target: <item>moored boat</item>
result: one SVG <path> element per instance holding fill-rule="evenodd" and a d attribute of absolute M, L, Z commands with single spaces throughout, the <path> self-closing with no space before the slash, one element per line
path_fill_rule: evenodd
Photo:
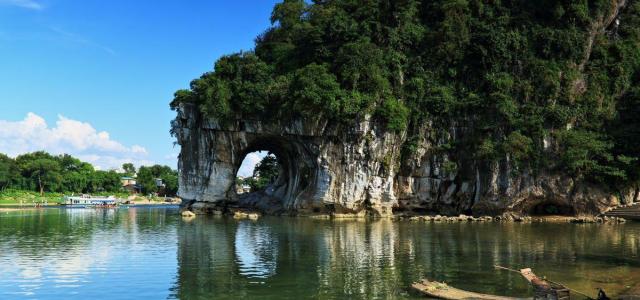
<path fill-rule="evenodd" d="M 78 196 L 65 196 L 62 205 L 70 207 L 81 207 L 79 208 L 88 207 L 105 208 L 116 207 L 118 203 L 117 199 L 113 196 L 93 196 L 86 194 Z"/>

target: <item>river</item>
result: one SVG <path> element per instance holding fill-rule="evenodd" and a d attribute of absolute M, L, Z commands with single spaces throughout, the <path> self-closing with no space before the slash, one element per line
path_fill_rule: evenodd
<path fill-rule="evenodd" d="M 386 299 L 419 298 L 409 287 L 412 282 L 424 277 L 445 281 L 454 286 L 479 292 L 517 296 L 532 295 L 532 290 L 518 274 L 495 270 L 492 266 L 531 267 L 537 273 L 593 295 L 600 286 L 612 296 L 640 282 L 640 223 L 612 224 L 428 223 L 384 220 L 366 221 L 347 221 L 265 217 L 257 221 L 201 216 L 186 222 L 177 214 L 177 208 L 141 207 L 112 209 L 48 209 L 0 212 L 0 299 L 237 299 L 241 298 L 258 299 Z"/>

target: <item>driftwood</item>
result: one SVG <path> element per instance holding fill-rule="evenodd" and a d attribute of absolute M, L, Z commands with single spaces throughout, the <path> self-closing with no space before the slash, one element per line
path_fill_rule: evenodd
<path fill-rule="evenodd" d="M 521 268 L 520 272 L 524 278 L 530 282 L 534 288 L 534 299 L 566 300 L 570 300 L 570 290 L 562 285 L 551 282 L 540 278 L 534 274 L 530 268 L 522 269 Z"/>
<path fill-rule="evenodd" d="M 427 296 L 440 299 L 449 299 L 453 300 L 472 299 L 497 300 L 533 299 L 560 300 L 570 300 L 570 290 L 559 284 L 540 278 L 534 274 L 530 268 L 524 269 L 519 271 L 497 266 L 496 267 L 519 273 L 533 285 L 535 292 L 534 298 L 517 298 L 477 293 L 462 290 L 449 286 L 445 283 L 431 281 L 424 279 L 419 282 L 413 283 L 412 288 Z"/>
<path fill-rule="evenodd" d="M 445 283 L 430 281 L 425 279 L 419 282 L 413 283 L 412 287 L 416 290 L 425 295 L 431 297 L 441 299 L 448 299 L 452 300 L 469 299 L 494 300 L 505 300 L 528 299 L 533 299 L 531 298 L 519 298 L 507 297 L 471 292 L 462 290 L 449 286 Z"/>

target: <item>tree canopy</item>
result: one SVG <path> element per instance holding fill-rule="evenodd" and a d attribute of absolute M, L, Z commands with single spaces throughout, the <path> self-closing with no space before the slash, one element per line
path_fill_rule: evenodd
<path fill-rule="evenodd" d="M 137 182 L 142 185 L 145 193 L 159 192 L 164 195 L 176 195 L 178 188 L 178 173 L 167 166 L 154 165 L 152 166 L 141 166 L 138 171 L 137 178 Z M 161 179 L 164 186 L 164 188 L 157 187 L 156 179 Z"/>
<path fill-rule="evenodd" d="M 28 190 L 41 192 L 79 193 L 120 192 L 124 191 L 122 186 L 121 177 L 135 175 L 135 170 L 133 164 L 123 164 L 124 173 L 120 173 L 114 170 L 105 171 L 97 170 L 90 164 L 82 161 L 67 154 L 59 155 L 52 155 L 42 151 L 19 155 L 14 159 L 0 153 L 0 191 L 7 189 Z M 143 186 L 145 192 L 158 192 L 154 178 L 161 178 L 165 184 L 164 195 L 175 195 L 177 191 L 178 179 L 176 171 L 167 166 L 154 165 L 150 167 L 140 166 L 140 172 L 142 176 L 138 175 L 138 180 Z"/>

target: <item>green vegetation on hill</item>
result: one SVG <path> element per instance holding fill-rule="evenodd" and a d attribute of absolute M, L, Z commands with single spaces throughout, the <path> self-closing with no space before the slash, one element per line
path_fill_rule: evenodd
<path fill-rule="evenodd" d="M 544 166 L 612 186 L 636 183 L 640 180 L 640 110 L 640 1 L 629 0 L 618 18 L 619 24 L 613 19 L 617 0 L 551 0 L 531 1 L 443 0 L 425 1 L 413 0 L 391 1 L 316 0 L 309 4 L 302 0 L 286 0 L 275 6 L 271 19 L 273 25 L 257 38 L 255 50 L 223 56 L 215 64 L 214 70 L 191 82 L 191 89 L 177 91 L 171 106 L 184 102 L 197 104 L 204 114 L 228 122 L 237 117 L 253 117 L 268 120 L 322 116 L 347 125 L 370 113 L 389 130 L 408 133 L 404 154 L 412 154 L 421 124 L 431 120 L 435 129 L 445 131 L 453 125 L 472 131 L 461 145 L 450 145 L 471 154 L 475 159 L 490 161 L 510 156 L 517 167 L 536 170 Z M 544 140 L 552 140 L 552 151 L 545 151 Z"/>
<path fill-rule="evenodd" d="M 136 171 L 132 164 L 124 164 L 125 173 L 119 173 L 113 170 L 107 171 L 96 170 L 92 165 L 66 154 L 56 156 L 41 151 L 19 155 L 14 159 L 0 153 L 0 199 L 29 199 L 34 198 L 35 191 L 41 197 L 47 198 L 52 197 L 57 198 L 63 193 L 89 193 L 98 195 L 102 193 L 107 193 L 111 194 L 124 192 L 120 177 L 133 175 Z M 143 193 L 151 193 L 159 191 L 154 178 L 161 178 L 165 186 L 164 192 L 168 195 L 176 195 L 178 181 L 177 172 L 166 166 L 155 165 L 150 167 L 141 166 L 137 172 L 138 182 L 141 186 Z"/>

